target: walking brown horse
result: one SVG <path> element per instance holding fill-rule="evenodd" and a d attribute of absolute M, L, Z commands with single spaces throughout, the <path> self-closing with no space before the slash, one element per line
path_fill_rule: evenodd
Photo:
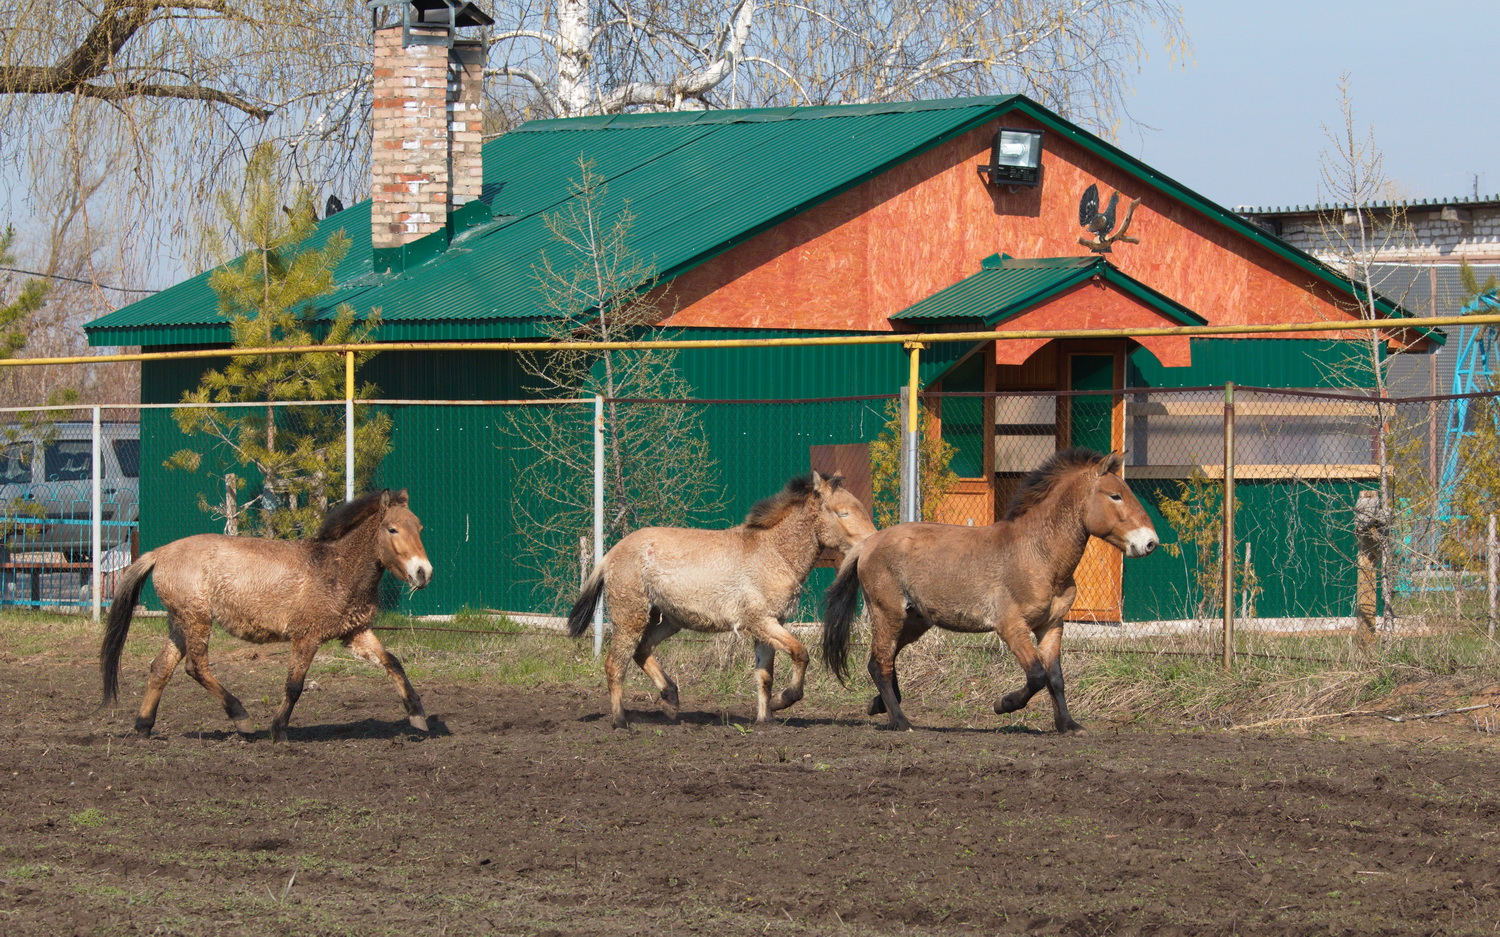
<path fill-rule="evenodd" d="M 607 598 L 613 634 L 605 666 L 614 728 L 629 727 L 623 706 L 623 681 L 631 656 L 658 687 L 664 712 L 675 721 L 679 704 L 678 687 L 652 654 L 658 644 L 682 629 L 714 633 L 732 631 L 748 635 L 755 643 L 758 723 L 769 723 L 771 712 L 787 708 L 802 698 L 808 655 L 804 645 L 784 627 L 812 567 L 823 547 L 845 552 L 875 531 L 868 512 L 859 499 L 842 487 L 842 475 L 825 478 L 814 471 L 810 477 L 791 479 L 780 493 L 755 504 L 742 525 L 721 530 L 650 527 L 632 532 L 617 543 L 591 573 L 569 615 L 569 634 L 579 638 L 588 627 L 602 592 Z M 779 649 L 791 658 L 794 670 L 791 684 L 771 698 L 775 653 Z"/>
<path fill-rule="evenodd" d="M 207 534 L 186 537 L 144 554 L 123 572 L 109 614 L 100 656 L 105 706 L 117 698 L 119 661 L 140 591 L 150 576 L 167 611 L 169 638 L 152 664 L 134 729 L 144 737 L 151 732 L 163 690 L 184 657 L 187 672 L 215 697 L 242 735 L 254 732 L 242 703 L 216 680 L 206 659 L 211 624 L 216 622 L 232 635 L 256 643 L 287 641 L 293 644 L 284 700 L 270 727 L 271 740 L 285 740 L 287 725 L 318 646 L 338 638 L 358 657 L 383 667 L 396 685 L 412 727 L 428 732 L 425 710 L 398 660 L 384 648 L 370 628 L 377 610 L 377 588 L 384 569 L 418 589 L 427 586 L 433 571 L 420 538 L 421 526 L 404 490 L 371 492 L 328 513 L 315 537 L 301 542 Z"/>
<path fill-rule="evenodd" d="M 961 632 L 997 632 L 1025 671 L 1026 684 L 994 703 L 996 714 L 1021 710 L 1042 687 L 1050 690 L 1058 732 L 1081 729 L 1067 712 L 1061 663 L 1062 619 L 1073 604 L 1077 587 L 1073 577 L 1090 536 L 1097 536 L 1134 558 L 1153 552 L 1159 541 L 1148 515 L 1119 474 L 1123 454 L 1102 455 L 1085 449 L 1059 451 L 1024 479 L 1004 518 L 990 526 L 973 527 L 928 523 L 903 523 L 874 534 L 848 553 L 826 597 L 823 645 L 824 659 L 842 683 L 847 677 L 847 644 L 860 590 L 871 613 L 872 637 L 868 670 L 879 692 L 868 708 L 870 716 L 888 711 L 890 729 L 911 728 L 901 709 L 895 660 L 901 650 L 934 626 Z"/>

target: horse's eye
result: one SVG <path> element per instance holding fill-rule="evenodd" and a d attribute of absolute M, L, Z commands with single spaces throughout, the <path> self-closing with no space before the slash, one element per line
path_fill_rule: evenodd
<path fill-rule="evenodd" d="M 1109 497 L 1114 501 L 1118 502 L 1122 501 L 1122 497 L 1118 494 L 1111 494 Z"/>
<path fill-rule="evenodd" d="M 393 527 L 388 527 L 387 529 L 388 533 L 393 535 L 398 533 L 397 528 Z"/>
<path fill-rule="evenodd" d="M 850 512 L 846 510 L 841 510 L 834 512 L 840 517 L 849 517 Z"/>

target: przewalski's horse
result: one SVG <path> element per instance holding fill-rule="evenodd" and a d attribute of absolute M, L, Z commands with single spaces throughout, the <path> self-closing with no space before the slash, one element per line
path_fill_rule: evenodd
<path fill-rule="evenodd" d="M 284 700 L 270 727 L 271 739 L 282 740 L 314 654 L 323 642 L 339 638 L 356 656 L 383 667 L 395 682 L 412 727 L 428 731 L 424 709 L 398 660 L 388 652 L 370 629 L 377 610 L 377 588 L 384 569 L 416 588 L 426 587 L 433 573 L 421 540 L 421 522 L 410 509 L 406 490 L 371 492 L 330 512 L 312 540 L 289 541 L 207 534 L 185 537 L 144 554 L 123 572 L 111 607 L 101 652 L 104 705 L 112 704 L 117 697 L 119 661 L 140 591 L 150 576 L 168 614 L 169 638 L 151 668 L 134 729 L 143 736 L 151 733 L 163 690 L 184 657 L 187 672 L 215 697 L 241 733 L 252 734 L 251 721 L 240 702 L 217 681 L 205 660 L 212 622 L 237 637 L 256 643 L 291 641 L 292 649 Z"/>
<path fill-rule="evenodd" d="M 1061 664 L 1062 618 L 1073 605 L 1076 589 L 1074 573 L 1092 534 L 1134 557 L 1148 555 L 1159 544 L 1155 529 L 1144 509 L 1119 475 L 1122 454 L 1101 455 L 1082 448 L 1060 451 L 1024 479 L 1003 520 L 989 526 L 973 527 L 928 523 L 903 523 L 879 532 L 849 552 L 827 594 L 823 642 L 824 659 L 842 682 L 847 676 L 847 646 L 858 593 L 863 590 L 873 623 L 869 671 L 879 692 L 869 706 L 869 715 L 888 712 L 890 729 L 911 728 L 901 709 L 895 660 L 900 651 L 934 626 L 961 632 L 997 632 L 1025 671 L 1026 685 L 995 702 L 995 712 L 1004 714 L 1023 708 L 1039 689 L 1050 690 L 1058 732 L 1080 729 L 1067 710 Z"/>
<path fill-rule="evenodd" d="M 628 727 L 622 700 L 624 679 L 631 656 L 657 686 L 665 713 L 675 721 L 679 703 L 678 688 L 652 654 L 658 643 L 682 629 L 713 633 L 733 631 L 749 635 L 755 642 L 758 723 L 770 722 L 770 712 L 787 708 L 802 698 L 808 655 L 802 643 L 785 628 L 808 575 L 823 547 L 845 552 L 875 531 L 867 510 L 860 500 L 842 487 L 842 476 L 824 477 L 815 472 L 809 477 L 790 480 L 781 492 L 754 505 L 743 524 L 723 530 L 653 527 L 636 530 L 619 541 L 589 575 L 569 616 L 569 633 L 576 638 L 586 631 L 601 593 L 605 593 L 613 628 L 611 645 L 605 664 L 614 727 Z M 792 683 L 771 699 L 774 660 L 777 649 L 790 656 L 794 669 Z"/>

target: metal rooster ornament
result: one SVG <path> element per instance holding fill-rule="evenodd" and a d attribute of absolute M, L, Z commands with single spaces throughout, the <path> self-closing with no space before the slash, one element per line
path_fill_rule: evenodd
<path fill-rule="evenodd" d="M 1099 211 L 1099 191 L 1096 184 L 1091 184 L 1084 192 L 1079 205 L 1079 223 L 1095 237 L 1091 240 L 1080 236 L 1079 243 L 1095 253 L 1110 253 L 1112 244 L 1117 242 L 1136 244 L 1140 240 L 1126 235 L 1134 211 L 1140 201 L 1139 197 L 1132 200 L 1127 207 L 1124 219 L 1117 231 L 1111 234 L 1115 224 L 1116 211 L 1120 196 L 1117 190 L 1112 194 L 1103 212 Z"/>

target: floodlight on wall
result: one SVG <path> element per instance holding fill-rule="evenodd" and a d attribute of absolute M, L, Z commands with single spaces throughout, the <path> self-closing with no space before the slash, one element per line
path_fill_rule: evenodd
<path fill-rule="evenodd" d="M 996 133 L 993 145 L 990 164 L 978 166 L 978 171 L 990 185 L 1023 186 L 1039 186 L 1041 177 L 1042 131 L 1026 129 L 1000 128 Z"/>

